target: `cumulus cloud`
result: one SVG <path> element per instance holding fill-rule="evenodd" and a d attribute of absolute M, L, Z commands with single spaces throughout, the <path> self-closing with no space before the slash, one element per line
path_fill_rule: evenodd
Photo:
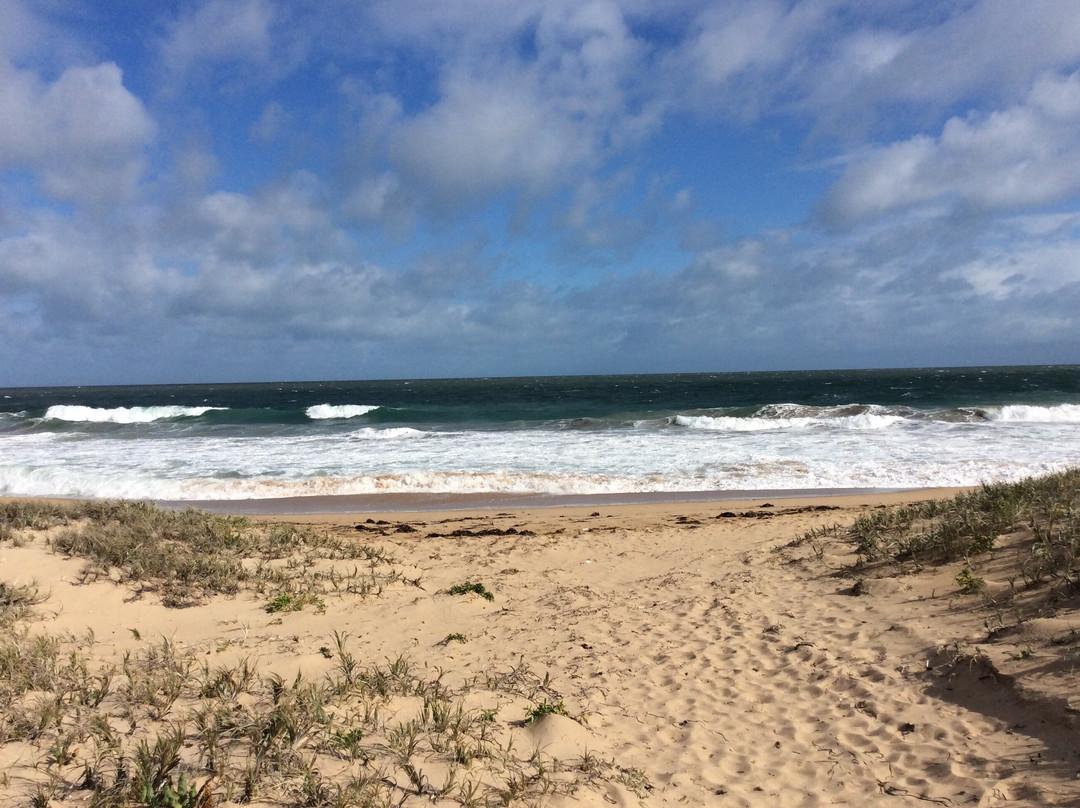
<path fill-rule="evenodd" d="M 1011 300 L 1016 303 L 1038 299 L 1080 294 L 1080 242 L 1076 217 L 1038 217 L 1042 221 L 1035 223 L 1026 217 L 998 222 L 996 232 L 973 259 L 962 262 L 942 273 L 942 279 L 959 279 L 974 295 L 998 301 Z M 1045 229 L 1048 218 L 1055 220 L 1057 225 L 1048 233 Z M 1071 226 L 1064 230 L 1061 226 L 1066 218 L 1071 220 Z"/>
<path fill-rule="evenodd" d="M 104 231 L 90 219 L 75 219 L 39 211 L 21 218 L 16 223 L 23 233 L 0 239 L 0 302 L 19 301 L 14 311 L 29 328 L 20 335 L 18 345 L 41 340 L 59 341 L 80 353 L 116 335 L 145 337 L 162 315 L 163 305 L 178 289 L 174 275 L 155 266 L 149 251 L 135 230 Z"/>
<path fill-rule="evenodd" d="M 370 164 L 358 172 L 349 209 L 367 220 L 384 212 L 399 219 L 403 206 L 423 207 L 441 214 L 487 203 L 505 194 L 525 203 L 575 185 L 605 168 L 609 161 L 646 137 L 659 122 L 643 91 L 641 69 L 649 50 L 632 32 L 618 4 L 601 0 L 588 3 L 550 3 L 515 6 L 512 12 L 500 4 L 458 4 L 420 15 L 409 4 L 395 5 L 392 15 L 376 4 L 371 17 L 389 33 L 390 42 L 403 37 L 411 46 L 438 49 L 431 56 L 439 69 L 432 86 L 434 98 L 416 109 L 408 97 L 388 100 L 385 93 L 352 89 L 360 108 L 356 148 Z M 381 151 L 384 161 L 371 159 Z"/>
<path fill-rule="evenodd" d="M 449 81 L 439 104 L 404 124 L 391 151 L 397 165 L 416 182 L 430 183 L 439 198 L 447 203 L 473 200 L 514 188 L 536 195 L 565 183 L 566 174 L 592 158 L 597 145 L 590 131 L 559 111 L 554 101 L 538 97 L 528 82 L 456 79 Z"/>
<path fill-rule="evenodd" d="M 0 65 L 0 106 L 5 112 L 0 118 L 0 164 L 38 172 L 44 190 L 53 197 L 92 205 L 107 202 L 117 202 L 129 198 L 144 168 L 143 150 L 155 134 L 155 125 L 141 102 L 124 87 L 120 68 L 111 62 L 91 67 L 69 67 L 52 83 L 41 81 L 33 72 Z"/>
<path fill-rule="evenodd" d="M 1080 191 L 1080 75 L 1074 73 L 1068 76 L 1041 76 L 1021 103 L 1003 110 L 950 118 L 936 137 L 921 135 L 874 150 L 850 166 L 824 199 L 821 210 L 828 221 L 841 224 L 939 200 L 961 203 L 980 210 L 1017 208 L 1054 202 Z"/>

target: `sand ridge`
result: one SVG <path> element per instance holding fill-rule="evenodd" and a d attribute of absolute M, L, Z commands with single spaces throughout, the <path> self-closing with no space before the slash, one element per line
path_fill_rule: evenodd
<path fill-rule="evenodd" d="M 336 664 L 324 654 L 336 631 L 350 636 L 357 655 L 376 662 L 407 655 L 413 667 L 443 671 L 449 684 L 529 667 L 568 713 L 523 723 L 528 700 L 510 699 L 500 705 L 500 718 L 517 744 L 563 761 L 609 761 L 617 774 L 546 796 L 545 804 L 775 806 L 1080 804 L 1072 703 L 1023 692 L 998 664 L 958 659 L 980 635 L 979 617 L 956 608 L 942 581 L 915 576 L 866 582 L 868 594 L 852 595 L 852 579 L 837 575 L 846 550 L 797 541 L 810 529 L 844 521 L 881 500 L 857 497 L 817 502 L 678 504 L 617 508 L 301 518 L 330 531 L 376 544 L 395 556 L 404 581 L 367 600 L 327 597 L 324 609 L 269 615 L 263 601 L 244 593 L 183 610 L 165 609 L 151 593 L 132 600 L 131 590 L 107 580 L 82 583 L 79 562 L 52 555 L 39 543 L 0 547 L 0 577 L 8 581 L 36 578 L 52 595 L 39 609 L 41 628 L 75 634 L 93 630 L 96 653 L 112 659 L 139 646 L 140 638 L 167 636 L 175 644 L 219 663 L 255 657 L 263 670 L 317 678 Z M 9 784 L 34 783 L 42 758 L 10 743 L 1 748 Z M 481 581 L 494 598 L 446 593 L 463 581 Z M 416 794 L 403 804 L 443 804 L 428 794 Z M 393 707 L 405 715 L 417 706 L 403 699 Z M 78 804 L 77 791 L 56 804 Z"/>

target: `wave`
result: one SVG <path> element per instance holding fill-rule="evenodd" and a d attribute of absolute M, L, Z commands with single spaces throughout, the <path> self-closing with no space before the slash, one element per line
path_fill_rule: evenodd
<path fill-rule="evenodd" d="M 408 427 L 388 428 L 377 428 L 365 427 L 349 433 L 347 437 L 353 440 L 403 440 L 429 437 L 435 433 L 427 432 Z"/>
<path fill-rule="evenodd" d="M 749 432 L 820 427 L 861 430 L 885 429 L 905 422 L 919 423 L 936 422 L 952 424 L 997 422 L 1059 424 L 1080 423 L 1080 404 L 1061 404 L 1048 406 L 1028 405 L 1008 405 L 993 407 L 969 407 L 931 411 L 894 406 L 849 404 L 829 407 L 789 404 L 769 404 L 753 410 L 726 411 L 722 414 L 696 413 L 681 413 L 668 421 L 674 425 L 695 429 L 714 431 Z"/>
<path fill-rule="evenodd" d="M 167 501 L 208 501 L 423 493 L 454 495 L 497 494 L 548 495 L 589 495 L 687 492 L 864 488 L 917 488 L 939 486 L 971 486 L 990 481 L 1013 481 L 1064 469 L 1065 464 L 1049 462 L 951 463 L 894 467 L 880 464 L 846 465 L 770 461 L 736 463 L 711 476 L 637 476 L 549 472 L 499 471 L 450 471 L 418 470 L 368 475 L 240 478 L 219 476 L 170 479 L 120 471 L 104 475 L 63 469 L 0 468 L 0 496 L 51 496 L 106 499 L 121 498 Z"/>
<path fill-rule="evenodd" d="M 295 479 L 274 477 L 240 479 L 211 478 L 163 479 L 120 473 L 104 476 L 83 474 L 62 469 L 0 469 L 0 496 L 55 496 L 75 498 L 121 498 L 166 501 L 201 501 L 419 493 L 459 495 L 497 493 L 580 495 L 680 489 L 679 485 L 666 485 L 656 480 L 647 482 L 618 476 L 557 473 L 446 471 L 416 471 L 352 476 L 320 476 Z"/>
<path fill-rule="evenodd" d="M 1045 423 L 1080 423 L 1080 404 L 1061 404 L 1052 406 L 1010 405 L 983 410 L 982 413 L 986 420 L 1002 422 Z"/>
<path fill-rule="evenodd" d="M 205 406 L 192 407 L 170 405 L 164 406 L 99 408 L 77 405 L 54 405 L 49 407 L 45 414 L 44 419 L 70 422 L 132 424 L 137 423 L 148 423 L 163 420 L 198 417 L 212 410 L 223 410 L 228 408 Z"/>
<path fill-rule="evenodd" d="M 871 430 L 884 429 L 909 420 L 913 412 L 902 408 L 890 408 L 860 405 L 846 405 L 835 407 L 818 407 L 790 404 L 775 404 L 762 407 L 747 415 L 706 415 L 678 414 L 671 421 L 674 425 L 694 429 L 712 431 L 749 432 L 827 427 L 858 430 Z"/>
<path fill-rule="evenodd" d="M 362 416 L 380 408 L 376 405 L 342 405 L 321 404 L 311 406 L 306 409 L 306 416 L 313 420 L 340 419 L 348 419 Z"/>

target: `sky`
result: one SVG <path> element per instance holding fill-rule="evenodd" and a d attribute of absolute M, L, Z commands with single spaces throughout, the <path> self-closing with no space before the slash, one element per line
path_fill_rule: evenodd
<path fill-rule="evenodd" d="M 1080 363 L 1080 3 L 1075 0 L 805 0 L 457 0 L 0 0 L 0 386 L 20 386 Z"/>

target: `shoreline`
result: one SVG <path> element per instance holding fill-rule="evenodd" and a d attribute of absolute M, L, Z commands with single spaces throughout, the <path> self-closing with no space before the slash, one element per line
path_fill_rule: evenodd
<path fill-rule="evenodd" d="M 778 500 L 789 506 L 801 507 L 825 500 L 837 506 L 854 506 L 869 499 L 881 505 L 927 498 L 942 498 L 973 489 L 969 487 L 926 487 L 919 488 L 736 489 L 723 491 L 635 492 L 607 494 L 526 494 L 491 492 L 469 494 L 453 493 L 410 493 L 312 496 L 223 500 L 142 500 L 167 510 L 197 509 L 216 514 L 273 518 L 364 515 L 425 516 L 441 513 L 492 513 L 508 509 L 525 509 L 531 511 L 570 511 L 603 507 L 624 510 L 664 508 L 671 506 L 697 507 L 714 505 L 729 508 L 755 508 L 770 500 Z M 26 495 L 1 495 L 0 502 L 29 501 L 64 503 L 108 500 L 100 498 Z"/>
<path fill-rule="evenodd" d="M 458 512 L 489 512 L 510 509 L 561 511 L 582 508 L 629 508 L 678 505 L 701 506 L 713 503 L 730 507 L 754 507 L 766 500 L 782 500 L 786 503 L 804 504 L 820 500 L 839 501 L 869 497 L 882 502 L 897 498 L 907 501 L 914 495 L 929 498 L 948 496 L 967 489 L 958 487 L 915 488 L 755 489 L 719 491 L 639 492 L 570 495 L 558 494 L 481 493 L 475 494 L 443 493 L 418 493 L 293 497 L 229 500 L 154 500 L 155 504 L 166 509 L 196 508 L 219 514 L 275 517 L 362 514 L 424 514 Z"/>

